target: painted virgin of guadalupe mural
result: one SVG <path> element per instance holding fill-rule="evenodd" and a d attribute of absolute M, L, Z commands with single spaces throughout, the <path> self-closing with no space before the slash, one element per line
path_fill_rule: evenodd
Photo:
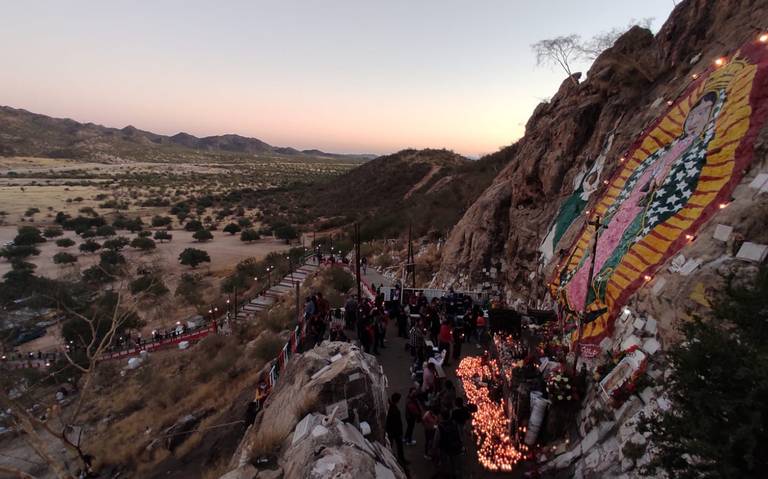
<path fill-rule="evenodd" d="M 573 180 L 573 193 L 562 203 L 549 231 L 539 248 L 542 262 L 547 263 L 554 255 L 555 249 L 562 238 L 574 222 L 581 214 L 585 208 L 591 195 L 598 189 L 606 157 L 612 146 L 616 129 L 621 121 L 623 115 L 617 121 L 613 129 L 607 134 L 602 146 L 601 151 L 588 171 L 583 167 Z"/>
<path fill-rule="evenodd" d="M 595 226 L 585 225 L 572 248 L 568 259 L 555 274 L 550 287 L 563 309 L 573 314 L 585 311 L 605 311 L 585 327 L 583 337 L 586 343 L 596 344 L 608 333 L 618 312 L 632 294 L 687 242 L 686 235 L 693 235 L 716 212 L 721 201 L 727 201 L 752 158 L 754 140 L 768 114 L 768 50 L 763 44 L 751 43 L 746 45 L 725 65 L 700 76 L 648 131 L 640 136 L 593 209 L 590 219 L 600 218 L 601 223 L 594 259 L 591 244 L 595 236 Z M 589 283 L 589 268 L 594 261 L 594 276 Z"/>

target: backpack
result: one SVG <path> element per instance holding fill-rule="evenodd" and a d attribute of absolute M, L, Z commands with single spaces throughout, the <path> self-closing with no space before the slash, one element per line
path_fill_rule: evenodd
<path fill-rule="evenodd" d="M 452 421 L 445 421 L 438 424 L 439 436 L 439 448 L 450 456 L 455 456 L 460 454 L 463 450 L 463 446 L 460 435 L 460 432 L 456 424 Z"/>

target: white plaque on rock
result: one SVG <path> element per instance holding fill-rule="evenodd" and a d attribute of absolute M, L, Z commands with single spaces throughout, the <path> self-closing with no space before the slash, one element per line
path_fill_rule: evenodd
<path fill-rule="evenodd" d="M 645 340 L 643 344 L 642 349 L 650 355 L 655 354 L 661 347 L 659 341 L 654 338 L 650 338 Z"/>
<path fill-rule="evenodd" d="M 768 192 L 768 173 L 759 173 L 753 181 L 749 184 L 750 188 L 758 189 L 760 193 Z"/>
<path fill-rule="evenodd" d="M 678 254 L 671 262 L 671 264 L 669 268 L 669 271 L 673 272 L 677 272 L 682 268 L 686 261 L 686 257 L 682 254 Z"/>
<path fill-rule="evenodd" d="M 292 440 L 292 444 L 295 444 L 306 435 L 309 430 L 309 426 L 312 419 L 312 415 L 308 414 L 296 425 L 294 434 Z"/>
<path fill-rule="evenodd" d="M 697 259 L 689 259 L 680 269 L 679 273 L 684 276 L 687 276 L 694 272 L 699 266 L 702 263 Z"/>
<path fill-rule="evenodd" d="M 658 325 L 657 321 L 653 318 L 652 317 L 648 317 L 646 321 L 645 328 L 646 331 L 651 334 L 654 335 L 656 334 L 658 329 Z"/>
<path fill-rule="evenodd" d="M 633 323 L 633 327 L 637 330 L 642 330 L 645 324 L 645 320 L 639 317 L 635 319 L 635 321 Z"/>
<path fill-rule="evenodd" d="M 736 256 L 739 259 L 761 263 L 765 259 L 768 252 L 768 246 L 750 242 L 745 242 L 739 250 Z"/>
<path fill-rule="evenodd" d="M 714 239 L 725 242 L 729 240 L 733 230 L 733 227 L 726 225 L 718 224 L 715 228 L 713 235 Z"/>
<path fill-rule="evenodd" d="M 638 346 L 639 347 L 642 343 L 642 342 L 639 337 L 633 334 L 624 340 L 621 344 L 621 349 L 624 351 L 634 346 Z"/>
<path fill-rule="evenodd" d="M 326 409 L 326 415 L 329 415 L 333 413 L 336 407 L 335 418 L 343 421 L 349 418 L 348 408 L 348 404 L 346 400 L 342 400 L 338 402 L 327 406 Z"/>

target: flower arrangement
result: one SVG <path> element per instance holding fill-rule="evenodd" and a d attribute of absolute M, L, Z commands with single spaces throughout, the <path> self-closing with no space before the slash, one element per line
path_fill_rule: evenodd
<path fill-rule="evenodd" d="M 561 373 L 555 373 L 548 378 L 546 384 L 547 392 L 550 400 L 554 402 L 565 402 L 573 400 L 576 396 L 574 387 L 569 377 Z"/>
<path fill-rule="evenodd" d="M 634 345 L 629 348 L 618 353 L 614 353 L 610 350 L 605 352 L 605 358 L 606 360 L 597 366 L 594 371 L 594 380 L 599 383 L 602 379 L 606 377 L 623 358 L 633 353 L 639 349 L 638 345 Z"/>

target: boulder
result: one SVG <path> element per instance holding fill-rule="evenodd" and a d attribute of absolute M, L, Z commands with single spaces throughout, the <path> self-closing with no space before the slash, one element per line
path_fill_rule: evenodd
<path fill-rule="evenodd" d="M 247 464 L 242 466 L 223 475 L 220 479 L 254 479 L 259 477 L 259 472 L 252 464 Z"/>
<path fill-rule="evenodd" d="M 326 341 L 311 350 L 290 359 L 251 428 L 247 432 L 230 464 L 233 469 L 249 463 L 263 462 L 280 466 L 284 477 L 343 477 L 352 471 L 375 471 L 379 462 L 389 468 L 385 436 L 385 421 L 387 409 L 386 378 L 376 359 L 349 343 Z M 360 432 L 361 424 L 367 424 L 371 431 L 365 439 Z M 324 448 L 322 454 L 316 455 L 317 448 Z M 346 459 L 343 468 L 338 458 Z"/>
<path fill-rule="evenodd" d="M 329 416 L 314 413 L 308 415 L 301 421 L 309 432 L 296 437 L 296 433 L 285 443 L 289 445 L 281 452 L 279 461 L 283 469 L 285 478 L 308 479 L 377 479 L 381 478 L 402 479 L 406 477 L 389 448 L 365 438 L 355 426 L 337 419 L 329 420 Z"/>

